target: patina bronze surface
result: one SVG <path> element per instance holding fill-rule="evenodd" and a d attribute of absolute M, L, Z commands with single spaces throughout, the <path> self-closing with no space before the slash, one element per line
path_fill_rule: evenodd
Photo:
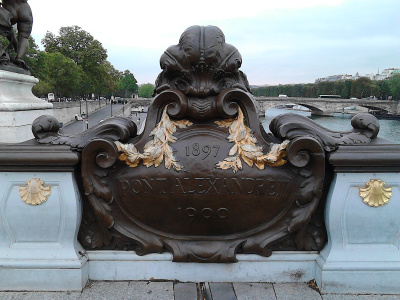
<path fill-rule="evenodd" d="M 271 134 L 266 133 L 259 122 L 253 98 L 249 90 L 246 76 L 240 71 L 241 57 L 237 49 L 225 42 L 223 33 L 215 26 L 192 26 L 182 34 L 179 44 L 168 48 L 161 58 L 162 71 L 157 80 L 154 100 L 149 109 L 144 132 L 138 136 L 134 122 L 124 118 L 110 119 L 76 136 L 64 136 L 58 133 L 57 121 L 47 115 L 32 124 L 38 143 L 66 144 L 81 154 L 81 177 L 85 196 L 83 217 L 78 239 L 87 249 L 117 249 L 134 250 L 139 254 L 173 252 L 173 261 L 188 262 L 235 262 L 237 252 L 270 256 L 273 249 L 290 250 L 297 249 L 320 250 L 326 241 L 323 217 L 324 202 L 320 200 L 326 192 L 323 186 L 330 182 L 326 156 L 342 145 L 371 143 L 379 131 L 379 124 L 373 116 L 366 114 L 357 115 L 352 121 L 353 129 L 347 132 L 333 132 L 317 125 L 307 118 L 292 114 L 279 115 L 270 124 Z"/>
<path fill-rule="evenodd" d="M 18 68 L 15 68 L 15 66 L 19 67 L 25 70 L 28 70 L 27 64 L 22 60 L 28 49 L 29 45 L 28 39 L 32 30 L 33 18 L 30 6 L 27 2 L 27 0 L 2 0 L 0 11 L 0 34 L 9 40 L 9 45 L 7 49 L 0 49 L 0 66 L 6 70 L 18 72 Z M 10 49 L 14 49 L 16 53 L 16 57 L 10 57 L 9 52 Z M 13 25 L 17 24 L 18 34 L 18 39 L 15 36 Z"/>

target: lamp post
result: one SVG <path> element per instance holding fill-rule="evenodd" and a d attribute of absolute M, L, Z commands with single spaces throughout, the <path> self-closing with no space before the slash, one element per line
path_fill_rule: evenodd
<path fill-rule="evenodd" d="M 110 100 L 111 104 L 111 118 L 112 116 L 112 112 L 113 114 L 112 109 L 112 108 L 114 97 L 113 93 Z"/>
<path fill-rule="evenodd" d="M 84 111 L 81 115 L 83 123 L 83 129 L 84 131 L 88 129 L 88 120 L 87 116 L 88 117 Z"/>
<path fill-rule="evenodd" d="M 89 117 L 88 101 L 89 93 L 89 88 L 92 88 L 92 85 L 88 83 L 84 83 L 83 85 L 84 89 L 86 106 L 86 110 L 87 114 L 85 114 L 86 116 L 86 129 L 90 128 L 89 127 L 88 123 Z"/>
<path fill-rule="evenodd" d="M 88 130 L 89 124 L 88 126 L 89 113 L 87 99 L 86 100 L 86 110 L 87 112 L 86 119 L 85 123 L 86 121 L 87 128 Z"/>

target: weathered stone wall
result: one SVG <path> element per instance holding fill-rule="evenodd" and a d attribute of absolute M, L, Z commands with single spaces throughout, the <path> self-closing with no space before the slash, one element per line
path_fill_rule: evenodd
<path fill-rule="evenodd" d="M 83 111 L 86 113 L 86 101 L 73 101 L 69 102 L 54 102 L 52 112 L 53 110 L 53 116 L 60 122 L 64 123 L 64 125 L 74 120 L 76 113 L 79 117 Z M 126 116 L 130 116 L 130 106 L 144 105 L 148 106 L 154 98 L 139 98 L 137 99 L 122 99 L 128 101 L 127 105 L 119 112 L 113 114 L 122 114 Z M 109 104 L 111 102 L 103 100 L 99 101 L 93 100 L 88 100 L 87 103 L 89 114 Z"/>
<path fill-rule="evenodd" d="M 86 101 L 73 101 L 69 102 L 53 102 L 53 116 L 60 122 L 66 124 L 74 120 L 76 113 L 79 117 L 83 111 L 84 112 L 87 113 L 86 105 Z M 106 101 L 102 100 L 101 101 L 89 100 L 87 103 L 87 107 L 89 111 L 89 114 L 97 110 L 106 106 Z"/>
<path fill-rule="evenodd" d="M 130 99 L 129 102 L 132 103 L 132 107 L 136 106 L 141 105 L 149 106 L 150 104 L 154 99 L 155 98 L 138 98 L 136 99 Z"/>

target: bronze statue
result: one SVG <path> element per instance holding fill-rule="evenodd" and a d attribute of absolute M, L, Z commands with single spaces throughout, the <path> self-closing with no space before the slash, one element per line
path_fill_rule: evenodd
<path fill-rule="evenodd" d="M 8 49 L 2 53 L 0 61 L 7 64 L 10 61 L 16 65 L 27 70 L 28 68 L 22 58 L 27 52 L 29 45 L 28 39 L 32 30 L 33 18 L 31 9 L 26 0 L 3 0 L 0 9 L 0 34 L 8 39 L 10 43 Z M 16 58 L 10 58 L 6 51 L 10 49 L 14 49 L 16 53 Z M 16 38 L 12 26 L 17 24 L 18 34 L 18 41 Z"/>

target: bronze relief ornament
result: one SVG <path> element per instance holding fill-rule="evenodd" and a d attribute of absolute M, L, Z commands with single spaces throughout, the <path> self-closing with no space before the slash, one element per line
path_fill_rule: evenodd
<path fill-rule="evenodd" d="M 69 137 L 59 134 L 55 119 L 47 116 L 37 120 L 33 125 L 35 136 L 40 143 L 67 144 L 75 151 L 81 151 L 81 177 L 85 195 L 83 216 L 78 239 L 86 249 L 109 249 L 134 250 L 140 255 L 170 251 L 175 262 L 212 262 L 229 263 L 236 262 L 236 253 L 250 253 L 268 256 L 276 249 L 320 250 L 326 241 L 322 210 L 318 209 L 323 190 L 326 171 L 326 154 L 345 144 L 367 143 L 377 136 L 379 125 L 374 117 L 366 114 L 354 117 L 352 121 L 353 129 L 347 132 L 333 132 L 317 125 L 309 119 L 298 115 L 286 114 L 276 117 L 270 124 L 271 133 L 266 133 L 260 124 L 254 100 L 245 75 L 239 69 L 243 60 L 235 46 L 227 44 L 221 30 L 214 26 L 191 26 L 183 33 L 178 44 L 168 48 L 159 60 L 162 70 L 156 81 L 155 98 L 149 108 L 144 130 L 141 135 L 136 135 L 136 125 L 130 120 L 119 117 L 108 120 L 76 136 Z M 316 211 L 322 222 L 315 221 Z"/>

